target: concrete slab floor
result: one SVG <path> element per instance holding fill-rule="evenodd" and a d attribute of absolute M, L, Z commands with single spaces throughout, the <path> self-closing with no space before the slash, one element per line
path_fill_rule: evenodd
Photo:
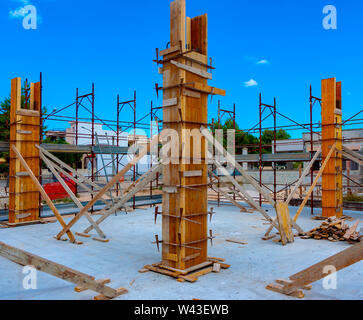
<path fill-rule="evenodd" d="M 82 238 L 84 245 L 78 246 L 66 242 L 56 241 L 53 237 L 60 229 L 60 225 L 56 223 L 7 229 L 0 229 L 0 241 L 38 255 L 45 258 L 99 278 L 110 277 L 112 288 L 125 287 L 130 292 L 117 298 L 123 300 L 131 299 L 142 300 L 182 300 L 201 299 L 224 300 L 255 299 L 259 300 L 296 299 L 266 290 L 265 286 L 279 278 L 285 278 L 349 247 L 349 243 L 296 239 L 295 243 L 284 247 L 270 240 L 265 242 L 261 239 L 268 226 L 259 213 L 250 214 L 242 213 L 235 207 L 225 206 L 218 208 L 213 204 L 209 204 L 217 211 L 210 226 L 216 239 L 213 246 L 209 250 L 209 256 L 225 258 L 231 268 L 218 274 L 213 273 L 200 277 L 196 283 L 180 283 L 169 277 L 150 272 L 142 274 L 137 272 L 145 265 L 160 262 L 160 254 L 153 243 L 155 234 L 161 235 L 161 218 L 155 226 L 154 221 L 153 209 L 141 210 L 125 215 L 111 216 L 101 226 L 110 239 L 110 243 L 102 243 Z M 22 285 L 24 277 L 21 266 L 0 257 L 0 300 L 81 300 L 92 299 L 96 294 L 90 291 L 76 293 L 72 284 L 41 272 L 37 273 L 37 282 L 38 286 L 36 290 L 24 290 Z M 312 291 L 307 291 L 305 299 L 363 299 L 363 261 L 337 273 L 338 285 L 337 290 L 324 290 L 321 281 L 314 283 Z M 306 208 L 298 220 L 300 225 L 306 232 L 322 222 L 311 220 L 310 208 Z M 89 223 L 83 217 L 73 230 L 81 232 Z M 247 246 L 226 242 L 225 239 L 237 239 L 248 242 Z M 362 218 L 361 212 L 345 212 L 345 214 L 356 218 Z M 272 218 L 274 213 L 270 206 L 265 206 Z M 290 208 L 292 216 L 298 208 Z"/>

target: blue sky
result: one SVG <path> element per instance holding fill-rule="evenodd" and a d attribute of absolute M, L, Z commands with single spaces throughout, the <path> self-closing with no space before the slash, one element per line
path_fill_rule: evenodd
<path fill-rule="evenodd" d="M 313 85 L 315 95 L 320 96 L 320 79 L 336 76 L 338 80 L 343 82 L 343 112 L 346 119 L 363 108 L 362 82 L 363 68 L 363 0 L 320 0 L 290 1 L 252 0 L 187 0 L 187 15 L 191 17 L 205 13 L 209 13 L 209 53 L 216 68 L 210 85 L 227 90 L 227 97 L 220 97 L 223 108 L 230 108 L 234 102 L 237 107 L 237 121 L 241 128 L 249 128 L 258 122 L 258 93 L 262 92 L 264 102 L 270 104 L 276 96 L 279 112 L 301 122 L 309 122 L 309 84 Z M 79 86 L 81 94 L 90 91 L 92 82 L 96 85 L 96 113 L 100 118 L 116 119 L 116 95 L 120 94 L 122 100 L 130 100 L 133 96 L 133 91 L 137 89 L 137 118 L 141 117 L 150 112 L 150 101 L 160 104 L 153 89 L 156 82 L 162 83 L 154 62 L 156 46 L 163 50 L 169 40 L 169 0 L 147 1 L 128 1 L 116 0 L 100 1 L 72 0 L 0 0 L 0 29 L 2 48 L 0 52 L 0 100 L 10 93 L 10 78 L 18 76 L 35 81 L 39 78 L 39 72 L 43 71 L 44 83 L 43 101 L 50 111 L 72 103 L 75 97 L 75 88 Z M 39 18 L 38 30 L 24 30 L 22 20 L 10 14 L 26 4 L 36 5 Z M 337 30 L 325 30 L 322 25 L 324 15 L 322 11 L 325 5 L 333 5 L 337 7 L 338 21 Z M 216 117 L 218 97 L 214 97 L 209 106 L 210 119 Z M 131 112 L 127 112 L 122 115 L 123 120 L 132 120 Z M 320 112 L 316 108 L 314 120 L 319 122 Z M 283 119 L 279 118 L 278 125 L 290 124 Z M 251 81 L 257 85 L 246 87 L 245 82 Z M 61 128 L 65 124 L 55 123 L 52 127 Z M 72 115 L 71 110 L 62 115 Z M 271 120 L 264 125 L 272 125 Z"/>

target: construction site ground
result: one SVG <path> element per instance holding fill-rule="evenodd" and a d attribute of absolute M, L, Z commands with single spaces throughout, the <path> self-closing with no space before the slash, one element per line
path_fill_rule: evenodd
<path fill-rule="evenodd" d="M 121 300 L 188 300 L 195 299 L 228 300 L 255 299 L 259 300 L 296 299 L 264 289 L 276 279 L 288 277 L 349 247 L 348 242 L 337 242 L 296 239 L 294 243 L 284 246 L 271 240 L 263 241 L 262 237 L 268 227 L 267 223 L 259 213 L 241 213 L 238 208 L 228 205 L 218 208 L 215 203 L 210 203 L 209 208 L 213 207 L 216 212 L 209 227 L 215 237 L 213 244 L 209 249 L 209 256 L 223 258 L 231 267 L 218 273 L 211 273 L 201 277 L 196 283 L 179 283 L 175 279 L 151 272 L 143 273 L 138 272 L 143 266 L 159 262 L 161 255 L 153 242 L 157 233 L 161 238 L 161 218 L 154 224 L 154 208 L 138 209 L 134 212 L 109 217 L 101 226 L 111 242 L 101 243 L 88 238 L 77 238 L 85 243 L 80 246 L 56 240 L 52 237 L 60 231 L 60 225 L 56 223 L 40 224 L 14 228 L 0 228 L 0 241 L 93 276 L 97 278 L 110 278 L 112 288 L 124 287 L 128 289 L 128 293 L 117 298 Z M 0 257 L 0 300 L 88 300 L 94 297 L 96 293 L 89 291 L 76 293 L 72 284 L 41 272 L 37 273 L 37 290 L 24 290 L 22 267 Z M 337 289 L 325 290 L 322 281 L 314 283 L 311 291 L 306 291 L 306 299 L 338 299 L 359 300 L 363 299 L 363 289 L 361 285 L 363 261 L 337 273 Z M 310 208 L 305 208 L 297 223 L 306 231 L 319 226 L 322 222 L 311 219 Z M 71 230 L 81 232 L 88 224 L 87 219 L 83 219 Z M 345 211 L 345 215 L 352 217 L 356 220 L 361 217 L 361 213 Z M 232 239 L 248 243 L 244 245 L 225 241 Z M 271 217 L 275 217 L 272 207 L 265 205 Z M 291 216 L 296 212 L 297 207 L 290 207 Z M 320 209 L 315 209 L 316 214 L 320 213 Z"/>

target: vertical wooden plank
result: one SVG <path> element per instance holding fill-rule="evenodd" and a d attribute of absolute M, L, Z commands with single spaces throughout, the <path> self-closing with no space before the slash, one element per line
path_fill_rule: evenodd
<path fill-rule="evenodd" d="M 343 177 L 342 173 L 343 169 L 343 157 L 341 153 L 337 152 L 335 161 L 336 183 L 336 190 L 337 188 L 336 197 L 336 216 L 340 218 L 343 214 Z M 342 83 L 337 81 L 336 88 L 337 100 L 337 104 L 335 112 L 335 124 L 336 122 L 335 131 L 337 143 L 336 149 L 342 151 L 343 147 L 343 142 L 342 119 Z"/>
<path fill-rule="evenodd" d="M 19 181 L 16 177 L 16 172 L 19 172 L 20 166 L 10 147 L 9 180 L 9 222 L 13 223 L 17 222 L 16 217 L 16 210 L 18 206 L 16 196 L 16 191 L 19 190 Z M 16 144 L 16 132 L 17 128 L 16 123 L 17 120 L 16 111 L 21 109 L 21 78 L 15 78 L 11 80 L 11 98 L 10 121 L 10 144 Z"/>
<path fill-rule="evenodd" d="M 29 105 L 29 109 L 31 110 L 35 110 L 34 107 L 34 101 L 35 95 L 34 88 L 35 90 L 34 83 L 31 83 L 30 86 L 30 90 Z"/>
<path fill-rule="evenodd" d="M 34 84 L 34 101 L 33 110 L 38 111 L 40 112 L 41 110 L 41 84 L 42 83 L 38 82 Z"/>
<path fill-rule="evenodd" d="M 276 206 L 276 211 L 279 228 L 282 244 L 285 245 L 288 243 L 294 242 L 294 236 L 292 231 L 291 220 L 288 205 L 287 203 L 277 201 Z"/>
<path fill-rule="evenodd" d="M 190 155 L 191 159 L 200 156 L 202 159 L 199 165 L 191 160 L 190 164 L 183 165 L 183 171 L 191 171 L 200 170 L 203 174 L 199 177 L 182 177 L 182 184 L 186 186 L 191 185 L 199 185 L 191 190 L 186 188 L 182 191 L 185 195 L 183 199 L 182 206 L 184 215 L 200 213 L 207 213 L 208 209 L 207 189 L 208 175 L 208 170 L 205 159 L 206 158 L 205 147 L 205 137 L 200 134 L 193 136 L 192 140 L 186 139 L 185 144 L 191 143 L 190 150 Z M 191 260 L 184 262 L 182 267 L 186 269 L 207 261 L 208 243 L 207 239 L 208 235 L 208 223 L 207 215 L 196 216 L 192 219 L 202 224 L 200 225 L 185 222 L 185 242 L 202 241 L 192 246 L 198 247 L 200 255 Z M 208 94 L 201 93 L 201 98 L 185 97 L 186 103 L 182 111 L 184 121 L 196 122 L 195 124 L 187 123 L 183 124 L 183 129 L 193 131 L 200 133 L 201 126 L 199 123 L 208 123 Z M 204 63 L 207 63 L 207 15 L 191 18 L 191 28 L 190 32 L 191 50 L 198 50 L 201 54 L 205 55 Z M 189 83 L 193 82 L 208 85 L 208 80 L 198 75 L 186 72 L 186 82 Z M 185 252 L 185 257 L 194 255 L 197 251 L 186 247 Z M 194 63 L 188 63 L 193 67 L 204 71 L 208 71 L 206 68 Z M 200 155 L 195 155 L 194 145 L 200 145 Z"/>
<path fill-rule="evenodd" d="M 170 39 L 171 47 L 182 43 L 182 49 L 184 52 L 185 45 L 185 0 L 176 0 L 170 4 L 171 12 Z M 174 89 L 164 90 L 163 95 L 163 100 L 173 99 L 177 98 L 178 104 L 172 107 L 164 108 L 163 112 L 164 130 L 170 129 L 180 133 L 180 124 L 176 123 L 180 120 L 179 110 L 185 102 L 180 93 L 179 87 Z M 181 240 L 179 236 L 180 232 L 179 228 L 181 227 L 179 219 L 167 216 L 162 216 L 162 233 L 163 241 L 167 243 L 179 243 Z M 183 77 L 185 80 L 185 71 L 181 70 L 169 63 L 164 65 L 163 72 L 163 86 L 166 87 L 179 85 Z M 164 192 L 163 197 L 163 214 L 178 216 L 180 213 L 180 193 L 168 193 Z M 163 165 L 163 182 L 165 186 L 177 186 L 181 183 L 179 174 L 180 170 L 180 166 L 176 164 Z M 171 255 L 177 255 L 180 259 L 180 253 L 181 249 L 179 247 L 166 245 L 162 244 L 162 260 L 165 265 L 176 268 L 179 266 L 177 261 L 170 261 L 166 258 Z M 178 63 L 184 60 L 177 59 Z M 164 58 L 168 58 L 167 54 Z M 179 136 L 179 144 L 180 142 L 180 134 Z"/>
<path fill-rule="evenodd" d="M 187 48 L 186 48 L 188 51 L 191 50 L 191 18 L 189 17 L 187 17 L 186 38 L 187 36 L 186 43 Z"/>

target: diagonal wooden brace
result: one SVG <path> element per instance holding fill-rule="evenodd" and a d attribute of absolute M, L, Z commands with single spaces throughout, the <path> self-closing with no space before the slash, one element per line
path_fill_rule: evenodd
<path fill-rule="evenodd" d="M 110 215 L 115 213 L 119 208 L 123 207 L 128 200 L 132 198 L 132 197 L 149 183 L 156 178 L 157 172 L 158 174 L 161 170 L 161 165 L 159 165 L 154 167 L 152 172 L 150 172 L 148 176 L 137 184 L 130 192 L 124 195 L 120 201 L 116 203 L 113 207 L 106 210 L 102 210 L 100 213 L 103 215 L 96 221 L 97 226 L 101 223 L 110 216 Z M 84 229 L 84 233 L 89 233 L 93 228 L 92 224 L 85 231 Z"/>
<path fill-rule="evenodd" d="M 66 227 L 66 224 L 62 217 L 55 206 L 51 200 L 30 168 L 17 149 L 13 144 L 12 148 L 17 157 L 20 161 L 25 169 L 28 173 L 33 182 L 36 186 L 44 199 L 52 210 L 55 216 L 61 225 L 62 227 Z M 70 242 L 75 243 L 76 241 L 75 237 L 74 236 L 71 231 L 67 230 L 67 235 L 69 238 Z"/>
<path fill-rule="evenodd" d="M 105 187 L 103 187 L 101 191 L 91 200 L 69 224 L 57 235 L 57 239 L 59 239 L 86 213 L 104 194 L 108 192 L 108 190 L 114 186 L 125 174 L 147 154 L 151 147 L 157 144 L 163 133 L 159 136 L 155 136 L 150 144 L 142 149 L 137 156 L 134 157 L 131 162 L 127 165 L 118 173 L 113 178 Z"/>
<path fill-rule="evenodd" d="M 47 166 L 51 171 L 74 202 L 81 211 L 84 207 L 79 200 L 68 186 L 64 181 L 57 171 L 55 169 L 50 162 L 44 155 L 41 150 L 40 152 L 40 156 Z M 85 212 L 85 216 L 90 223 L 95 229 L 96 231 L 102 239 L 105 239 L 106 237 L 102 230 L 99 227 L 92 218 L 89 212 Z"/>

